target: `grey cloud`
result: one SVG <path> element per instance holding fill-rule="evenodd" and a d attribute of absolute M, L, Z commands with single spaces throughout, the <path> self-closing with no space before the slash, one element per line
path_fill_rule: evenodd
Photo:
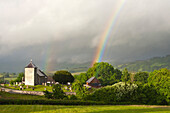
<path fill-rule="evenodd" d="M 0 36 L 1 34 L 0 43 L 0 60 L 13 63 L 16 62 L 21 62 L 22 65 L 31 58 L 35 60 L 39 65 L 43 66 L 45 62 L 54 64 L 53 67 L 55 67 L 55 63 L 70 62 L 88 62 L 93 60 L 98 45 L 103 33 L 107 29 L 106 27 L 110 19 L 114 14 L 115 10 L 120 2 L 119 0 L 70 0 L 52 0 L 48 1 L 44 0 L 38 0 L 34 1 L 26 0 L 12 0 L 14 1 L 7 0 L 3 1 L 0 1 Z M 145 59 L 155 56 L 160 56 L 170 54 L 168 50 L 170 47 L 170 31 L 169 33 L 170 25 L 169 21 L 170 17 L 169 13 L 170 9 L 170 1 L 166 0 L 144 0 L 140 1 L 136 0 L 127 1 L 119 14 L 114 27 L 111 32 L 109 40 L 107 44 L 103 60 L 106 61 L 129 61 Z"/>

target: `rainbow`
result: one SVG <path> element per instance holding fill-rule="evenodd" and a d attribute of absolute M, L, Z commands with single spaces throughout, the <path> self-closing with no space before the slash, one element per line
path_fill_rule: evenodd
<path fill-rule="evenodd" d="M 117 6 L 116 11 L 115 9 L 111 17 L 106 25 L 104 32 L 102 33 L 100 41 L 98 46 L 97 49 L 95 56 L 92 62 L 91 67 L 97 62 L 101 62 L 104 55 L 105 49 L 107 44 L 110 37 L 111 32 L 112 34 L 112 30 L 113 30 L 119 15 L 126 2 L 126 0 L 119 0 L 119 2 Z"/>

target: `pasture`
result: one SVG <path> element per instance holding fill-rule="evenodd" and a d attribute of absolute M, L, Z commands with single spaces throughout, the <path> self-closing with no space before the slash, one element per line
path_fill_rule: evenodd
<path fill-rule="evenodd" d="M 102 105 L 88 106 L 71 106 L 53 105 L 0 105 L 0 107 L 1 113 L 170 113 L 170 107 L 166 106 L 142 106 L 144 105 L 138 106 L 133 106 L 135 105 L 127 106 L 116 106 L 106 105 L 100 106 Z"/>

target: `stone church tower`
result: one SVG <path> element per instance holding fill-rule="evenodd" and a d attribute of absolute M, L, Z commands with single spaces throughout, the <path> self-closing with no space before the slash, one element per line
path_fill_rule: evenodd
<path fill-rule="evenodd" d="M 35 83 L 36 79 L 35 81 L 36 77 L 37 67 L 32 63 L 32 59 L 29 64 L 27 64 L 29 65 L 25 67 L 25 85 L 33 85 L 34 87 Z"/>
<path fill-rule="evenodd" d="M 35 64 L 32 63 L 32 59 L 29 64 L 25 67 L 25 85 L 33 85 L 31 86 L 37 85 L 41 85 L 46 83 L 47 81 L 47 76 L 44 72 L 39 69 L 38 68 Z"/>

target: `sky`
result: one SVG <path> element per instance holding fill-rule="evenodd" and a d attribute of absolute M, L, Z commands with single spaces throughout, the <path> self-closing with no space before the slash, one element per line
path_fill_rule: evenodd
<path fill-rule="evenodd" d="M 107 25 L 114 12 L 118 9 L 121 0 L 0 0 L 0 71 L 19 71 L 16 69 L 21 69 L 29 63 L 30 59 L 44 69 L 48 67 L 56 68 L 54 64 L 67 62 L 68 63 L 77 63 L 92 62 L 94 58 L 102 36 L 103 32 L 106 31 Z M 125 2 L 117 16 L 117 18 L 109 36 L 109 39 L 107 43 L 103 57 L 103 61 L 110 62 L 126 62 L 146 59 L 159 56 L 165 56 L 170 54 L 170 12 L 170 0 L 125 0 Z"/>

